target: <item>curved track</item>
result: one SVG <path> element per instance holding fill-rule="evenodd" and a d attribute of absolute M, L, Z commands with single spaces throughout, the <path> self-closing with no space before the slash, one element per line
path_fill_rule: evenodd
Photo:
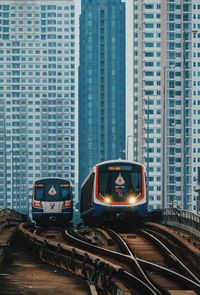
<path fill-rule="evenodd" d="M 181 269 L 180 270 L 184 275 L 192 280 L 193 280 L 199 284 L 200 284 L 200 278 L 196 276 L 196 274 L 190 270 L 190 268 L 177 257 L 175 253 L 173 253 L 165 243 L 158 238 L 160 237 L 155 236 L 155 234 L 150 231 L 146 230 L 141 230 L 141 233 L 146 237 L 152 241 L 152 243 L 157 245 L 157 246 L 161 251 L 165 253 L 167 258 L 171 259 L 171 261 L 173 261 L 176 266 L 177 269 Z"/>
<path fill-rule="evenodd" d="M 114 257 L 120 261 L 126 260 L 125 264 L 134 267 L 134 271 L 136 271 L 138 276 L 149 285 L 156 294 L 170 294 L 171 290 L 181 290 L 182 292 L 192 290 L 196 292 L 196 294 L 200 294 L 200 288 L 199 279 L 180 261 L 176 257 L 176 264 L 175 261 L 175 255 L 171 252 L 163 254 L 163 252 L 160 252 L 156 246 L 145 239 L 140 235 L 131 235 L 135 237 L 126 239 L 125 236 L 132 236 L 124 234 L 120 235 L 110 230 L 105 230 L 106 233 L 110 235 L 116 244 L 116 251 L 112 250 L 104 249 L 100 248 L 98 253 L 102 253 L 102 250 L 106 256 Z M 170 258 L 170 263 L 173 264 L 173 268 L 169 266 L 169 256 Z M 142 253 L 146 253 L 144 255 L 147 260 L 143 259 L 141 252 Z M 139 242 L 137 237 L 141 237 L 143 241 L 141 245 L 141 238 Z M 141 251 L 139 256 L 138 253 L 138 249 L 142 250 Z M 106 255 L 104 251 L 108 252 Z M 119 253 L 120 250 L 123 254 Z M 147 246 L 150 245 L 150 248 Z M 168 261 L 168 264 L 165 262 Z"/>
<path fill-rule="evenodd" d="M 101 294 L 108 294 L 113 293 L 120 294 L 124 292 L 126 294 L 140 294 L 155 295 L 157 294 L 150 289 L 143 281 L 126 271 L 120 266 L 111 262 L 110 260 L 103 258 L 93 253 L 96 251 L 90 251 L 88 245 L 84 244 L 84 247 L 80 246 L 81 241 L 74 238 L 70 235 L 68 237 L 68 241 L 64 243 L 60 239 L 57 242 L 57 234 L 52 234 L 52 231 L 39 229 L 35 230 L 29 230 L 21 229 L 31 242 L 34 242 L 36 245 L 40 244 L 40 256 L 47 262 L 56 266 L 64 266 L 64 268 L 71 269 L 74 273 L 86 276 L 89 284 L 90 284 L 90 290 L 94 291 L 95 286 L 97 286 L 96 293 Z M 87 250 L 81 250 L 86 246 Z M 69 237 L 70 236 L 71 240 L 69 243 Z M 60 232 L 59 228 L 57 232 Z"/>
<path fill-rule="evenodd" d="M 101 231 L 101 239 L 93 234 L 91 229 L 80 231 L 72 229 L 64 229 L 55 228 L 53 229 L 42 229 L 32 230 L 32 234 L 35 239 L 41 240 L 57 249 L 55 254 L 58 261 L 60 255 L 65 259 L 65 253 L 71 251 L 71 258 L 75 255 L 84 255 L 84 261 L 81 267 L 81 272 L 84 272 L 84 266 L 87 261 L 92 259 L 95 264 L 93 272 L 88 280 L 90 288 L 96 295 L 100 290 L 100 294 L 109 294 L 109 289 L 114 282 L 118 286 L 124 286 L 120 289 L 126 290 L 127 294 L 149 294 L 160 295 L 171 294 L 174 292 L 193 292 L 192 294 L 200 294 L 200 280 L 183 262 L 178 259 L 174 253 L 167 248 L 167 246 L 151 233 L 144 230 L 135 234 L 119 234 L 111 230 L 96 229 L 96 232 Z M 104 277 L 106 272 L 109 279 L 109 284 L 103 292 L 101 288 L 95 289 L 95 286 L 98 285 L 100 278 Z M 106 246 L 106 239 L 108 244 Z"/>
<path fill-rule="evenodd" d="M 183 286 L 185 290 L 194 290 L 199 293 L 200 281 L 166 246 L 162 242 L 162 253 L 158 248 L 158 247 L 151 243 L 146 239 L 142 237 L 143 241 L 141 241 L 141 236 L 138 234 L 132 239 L 125 237 L 127 235 L 120 235 L 112 231 L 107 230 L 111 235 L 117 244 L 124 253 L 126 252 L 131 257 L 133 254 L 138 264 L 150 281 L 153 281 L 155 285 L 158 285 L 167 292 L 170 290 L 183 290 Z M 162 266 L 159 264 L 159 260 L 161 260 Z M 140 255 L 140 258 L 137 256 L 139 251 Z M 143 255 L 144 255 L 147 260 L 143 259 Z M 180 272 L 180 269 L 185 271 Z M 157 260 L 157 263 L 154 262 Z M 153 260 L 153 262 L 150 261 Z"/>

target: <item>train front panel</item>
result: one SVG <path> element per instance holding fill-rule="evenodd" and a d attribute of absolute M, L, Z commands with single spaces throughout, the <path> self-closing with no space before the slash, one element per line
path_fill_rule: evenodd
<path fill-rule="evenodd" d="M 32 213 L 33 219 L 37 223 L 47 223 L 49 222 L 56 223 L 69 222 L 72 218 L 72 212 L 73 208 L 71 190 L 70 182 L 64 180 L 58 179 L 49 179 L 51 178 L 39 181 L 37 181 L 34 186 L 33 195 Z"/>
<path fill-rule="evenodd" d="M 147 207 L 146 193 L 145 176 L 144 166 L 137 163 L 133 163 L 125 161 L 118 161 L 116 162 L 109 162 L 105 164 L 99 165 L 96 166 L 95 184 L 95 189 L 93 211 L 93 215 L 98 216 L 102 216 L 102 218 L 113 218 L 118 214 L 134 215 L 138 215 L 142 217 L 146 215 Z"/>

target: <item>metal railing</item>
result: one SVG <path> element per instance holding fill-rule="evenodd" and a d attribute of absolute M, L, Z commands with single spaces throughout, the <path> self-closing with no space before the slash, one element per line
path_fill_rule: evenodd
<path fill-rule="evenodd" d="M 25 220 L 27 220 L 27 216 L 19 213 L 12 209 L 6 209 L 8 208 L 0 210 L 0 236 L 1 234 L 1 233 L 4 229 L 10 226 L 16 226 L 20 223 Z M 12 258 L 10 246 L 11 241 L 17 229 L 17 226 L 15 230 L 13 227 L 13 231 L 9 232 L 8 233 L 8 234 L 1 239 L 0 240 L 0 267 L 4 260 L 8 261 L 12 261 Z"/>
<path fill-rule="evenodd" d="M 165 225 L 173 226 L 180 229 L 190 233 L 191 234 L 199 239 L 200 237 L 200 215 L 196 214 L 192 212 L 180 209 L 172 208 L 166 208 L 168 209 L 156 210 L 149 213 L 149 220 L 161 223 Z"/>
<path fill-rule="evenodd" d="M 17 225 L 21 222 L 27 220 L 27 216 L 20 213 L 12 209 L 9 209 L 8 208 L 0 210 L 0 230 L 2 230 L 5 226 L 10 225 Z"/>
<path fill-rule="evenodd" d="M 80 277 L 86 280 L 90 286 L 90 290 L 91 294 L 95 294 L 96 288 L 102 290 L 103 294 L 123 294 L 123 288 L 118 283 L 113 280 L 114 276 L 123 277 L 123 269 L 116 265 L 103 259 L 101 260 L 94 254 L 88 253 L 78 248 L 71 247 L 66 244 L 60 244 L 55 241 L 47 240 L 43 237 L 38 235 L 29 228 L 30 224 L 22 223 L 19 226 L 20 232 L 32 249 L 39 253 L 40 258 L 45 262 L 52 265 L 56 268 L 60 268 L 64 270 L 67 270 Z"/>

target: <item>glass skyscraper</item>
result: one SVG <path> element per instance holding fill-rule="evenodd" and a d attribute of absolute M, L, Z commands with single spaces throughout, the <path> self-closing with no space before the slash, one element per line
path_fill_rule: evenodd
<path fill-rule="evenodd" d="M 31 195 L 33 182 L 39 177 L 64 177 L 72 181 L 73 186 L 75 181 L 75 5 L 73 0 L 46 1 L 28 0 L 4 1 L 0 0 L 0 134 L 0 207 L 11 207 L 25 213 L 29 210 L 28 200 Z"/>
<path fill-rule="evenodd" d="M 80 57 L 79 80 L 79 185 L 87 175 L 94 164 L 102 161 L 124 157 L 125 147 L 125 4 L 118 0 L 84 0 L 82 3 L 80 21 Z"/>
<path fill-rule="evenodd" d="M 198 51 L 200 6 L 197 1 L 164 0 L 144 1 L 133 0 L 134 12 L 133 22 L 134 37 L 134 52 L 133 56 L 134 64 L 133 74 L 134 78 L 134 95 L 133 99 L 134 109 L 134 133 L 135 143 L 134 158 L 146 164 L 150 209 L 170 207 L 177 207 L 196 211 L 196 194 L 193 187 L 196 183 L 198 166 L 200 161 L 199 136 L 199 118 L 198 106 L 200 102 L 199 98 L 198 69 L 199 71 Z"/>

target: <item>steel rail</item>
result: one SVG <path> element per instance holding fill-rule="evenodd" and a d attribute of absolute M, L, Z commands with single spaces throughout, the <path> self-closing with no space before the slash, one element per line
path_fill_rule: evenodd
<path fill-rule="evenodd" d="M 162 242 L 156 237 L 153 235 L 151 231 L 150 232 L 147 230 L 139 230 L 143 233 L 148 236 L 152 239 L 168 254 L 173 260 L 179 266 L 191 277 L 199 284 L 200 284 L 200 279 L 196 277 L 196 276 L 181 260 Z"/>
<path fill-rule="evenodd" d="M 144 260 L 139 258 L 135 255 L 135 257 L 138 263 L 138 265 L 140 265 L 139 262 L 145 266 L 147 266 L 154 270 L 159 270 L 167 274 L 168 274 L 168 276 L 172 277 L 176 276 L 179 280 L 184 280 L 186 283 L 187 284 L 199 292 L 200 290 L 200 282 L 198 279 L 194 274 L 194 277 L 199 281 L 194 281 L 177 272 L 158 265 Z M 120 235 L 119 235 L 110 229 L 106 231 L 112 233 L 112 237 L 113 236 L 115 235 L 117 239 L 119 239 L 121 244 L 127 253 L 129 253 L 130 256 L 133 256 L 132 252 L 127 243 L 122 239 Z M 163 244 L 164 245 L 166 250 L 169 250 L 168 254 L 174 259 L 177 258 L 177 262 L 179 260 L 181 266 L 185 266 L 184 265 L 168 248 Z M 187 269 L 186 265 L 184 269 L 187 270 Z M 140 230 L 140 231 L 145 232 L 144 230 Z M 155 239 L 159 241 L 159 240 L 155 238 Z"/>
<path fill-rule="evenodd" d="M 117 233 L 110 229 L 107 229 L 106 232 L 108 232 L 113 239 L 119 244 L 122 245 L 119 247 L 124 249 L 124 250 L 127 254 L 134 262 L 139 272 L 144 279 L 154 290 L 157 294 L 161 294 L 162 295 L 166 293 L 163 289 L 161 290 L 159 290 L 159 288 L 155 286 L 151 280 L 147 275 L 140 265 L 138 261 L 136 256 L 122 237 Z"/>
<path fill-rule="evenodd" d="M 167 274 L 167 276 L 175 278 L 173 277 L 177 276 L 175 277 L 181 282 L 185 281 L 184 282 L 186 285 L 192 287 L 195 291 L 199 292 L 196 294 L 200 294 L 200 284 L 197 283 L 181 274 L 180 274 L 175 271 L 171 270 L 159 265 L 153 263 L 139 258 L 137 258 L 138 261 L 145 266 L 152 270 L 160 271 L 161 272 Z"/>
<path fill-rule="evenodd" d="M 95 281 L 92 281 L 90 278 L 89 280 L 88 278 L 87 283 L 89 290 L 90 295 L 97 295 L 99 294 L 95 285 Z M 44 230 L 41 228 L 36 228 L 33 232 L 34 236 L 36 237 L 41 235 L 41 234 Z M 58 244 L 58 248 L 62 248 L 62 245 L 60 244 Z M 59 231 L 58 227 L 57 230 Z M 61 232 L 63 231 L 61 230 L 60 230 Z M 53 239 L 52 240 L 53 242 Z"/>
<path fill-rule="evenodd" d="M 93 295 L 98 295 L 98 293 L 95 285 L 91 283 L 88 281 L 87 282 L 88 287 L 90 290 L 90 294 Z"/>
<path fill-rule="evenodd" d="M 92 289 L 92 285 L 97 282 L 98 287 L 99 285 L 99 278 L 103 292 L 105 288 L 105 294 L 110 294 L 108 288 L 115 288 L 116 292 L 121 292 L 117 282 L 113 281 L 113 277 L 117 278 L 122 281 L 127 283 L 123 286 L 129 285 L 131 289 L 137 290 L 146 295 L 158 295 L 150 289 L 149 286 L 145 285 L 144 282 L 130 274 L 126 273 L 122 267 L 109 261 L 105 259 L 101 259 L 92 253 L 88 253 L 88 248 L 87 252 L 82 249 L 73 247 L 65 244 L 59 244 L 54 240 L 50 240 L 37 235 L 37 231 L 35 232 L 32 227 L 30 233 L 27 229 L 27 224 L 20 224 L 19 227 L 20 230 L 24 236 L 30 242 L 35 245 L 35 249 L 39 250 L 40 256 L 43 260 L 55 266 L 58 266 L 62 268 L 67 269 L 78 275 L 81 275 L 81 277 L 88 279 Z"/>
<path fill-rule="evenodd" d="M 46 260 L 46 257 L 42 257 L 41 253 L 43 253 L 43 248 L 47 248 L 49 246 L 53 246 L 56 250 L 55 252 L 51 247 L 48 251 L 56 258 L 54 259 L 59 261 L 59 255 L 64 255 L 65 251 L 68 250 L 64 245 L 56 243 L 54 239 L 48 239 L 48 240 L 44 237 L 41 236 L 41 233 L 46 230 L 39 227 L 31 227 L 27 230 L 22 229 L 22 226 L 19 226 L 23 232 L 24 233 L 31 238 L 31 242 L 33 242 L 36 246 L 37 242 L 39 247 L 40 243 L 42 246 L 40 250 L 40 258 L 41 258 L 46 262 L 55 266 L 57 265 L 56 260 L 55 263 L 52 261 Z M 95 280 L 91 280 L 91 278 L 87 275 L 86 281 L 89 289 L 89 294 L 92 295 L 98 295 L 99 293 L 95 285 Z M 88 260 L 87 254 L 82 254 L 82 257 L 84 261 Z M 73 247 L 72 249 L 72 256 L 76 251 Z M 55 228 L 59 231 L 63 232 L 63 229 Z M 58 266 L 61 267 L 61 265 Z"/>
<path fill-rule="evenodd" d="M 120 259 L 119 258 L 119 257 L 124 260 L 124 259 L 128 259 L 129 263 L 130 262 L 130 258 L 128 255 L 120 253 L 110 250 L 94 245 L 91 244 L 91 243 L 81 240 L 80 239 L 80 238 L 75 237 L 72 235 L 66 230 L 65 231 L 65 237 L 71 241 L 77 243 L 86 249 L 89 249 L 94 252 L 95 249 L 97 252 L 110 257 L 111 254 L 114 258 Z M 148 294 L 152 294 L 157 295 L 159 294 L 150 286 L 142 280 L 138 278 L 132 274 L 122 269 L 120 271 L 120 277 L 125 276 L 128 282 L 131 279 L 136 283 L 141 285 Z M 128 276 L 128 280 L 127 278 Z"/>
<path fill-rule="evenodd" d="M 200 294 L 200 284 L 174 271 L 170 270 L 167 268 L 161 266 L 141 259 L 137 257 L 138 262 L 149 268 L 158 271 L 156 272 L 161 272 L 170 277 L 177 278 L 178 280 L 191 287 Z M 112 257 L 116 259 L 119 259 L 124 262 L 126 259 L 127 265 L 130 263 L 130 259 L 132 262 L 132 260 L 129 256 L 129 255 L 121 253 L 111 250 L 107 249 L 94 245 L 91 244 L 81 240 L 71 235 L 65 230 L 65 232 L 70 239 L 78 243 L 84 248 L 85 245 L 88 248 L 92 251 L 96 250 L 96 252 L 100 253 L 109 257 Z M 154 294 L 156 294 L 154 290 L 153 289 Z"/>

